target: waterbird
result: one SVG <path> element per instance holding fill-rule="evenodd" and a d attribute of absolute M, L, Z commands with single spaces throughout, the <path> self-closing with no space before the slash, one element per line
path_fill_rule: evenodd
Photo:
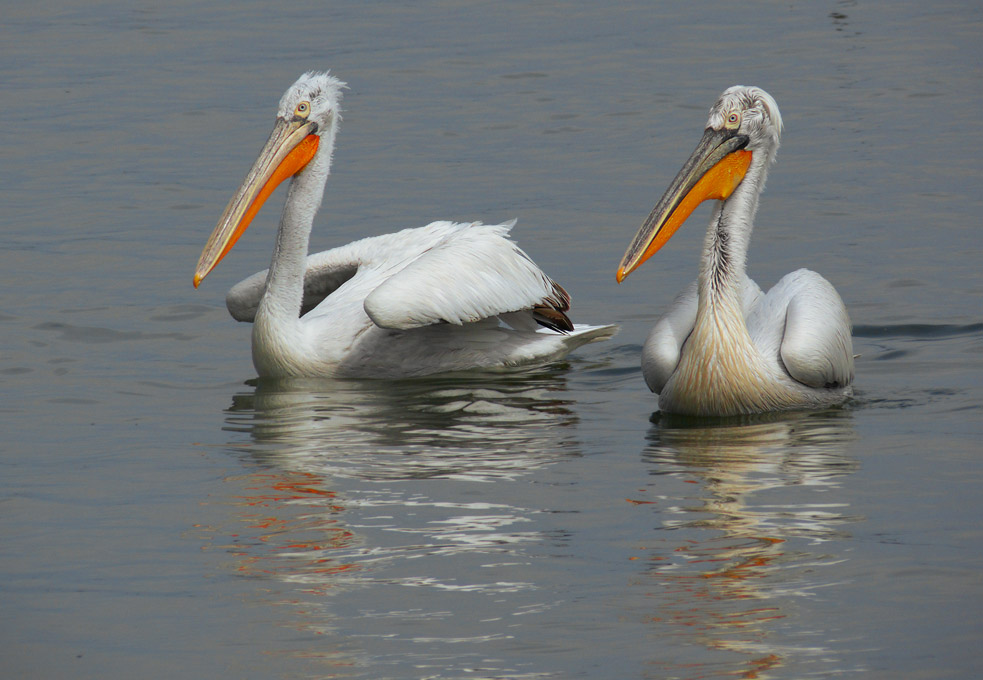
<path fill-rule="evenodd" d="M 613 336 L 617 326 L 574 325 L 567 315 L 571 296 L 542 271 L 508 236 L 515 221 L 494 225 L 440 221 L 386 235 L 365 238 L 328 251 L 307 255 L 313 220 L 321 204 L 339 124 L 343 82 L 327 73 L 307 72 L 282 95 L 272 133 L 246 177 L 233 196 L 204 247 L 194 275 L 195 288 L 236 243 L 275 188 L 286 179 L 290 180 L 269 269 L 242 280 L 229 291 L 225 303 L 234 319 L 252 323 L 252 358 L 259 376 L 393 378 L 480 369 L 499 370 L 544 364 L 561 358 L 578 346 Z"/>
<path fill-rule="evenodd" d="M 785 275 L 766 295 L 746 273 L 747 252 L 759 198 L 780 143 L 782 119 L 775 99 L 758 87 L 736 86 L 726 89 L 711 109 L 703 137 L 635 236 L 620 263 L 616 276 L 619 283 L 662 247 L 703 200 L 716 200 L 704 242 L 698 278 L 678 295 L 652 329 L 642 349 L 642 372 L 649 389 L 659 394 L 658 406 L 662 412 L 700 416 L 728 416 L 831 406 L 849 398 L 854 375 L 850 317 L 840 296 L 826 278 L 803 268 Z"/>

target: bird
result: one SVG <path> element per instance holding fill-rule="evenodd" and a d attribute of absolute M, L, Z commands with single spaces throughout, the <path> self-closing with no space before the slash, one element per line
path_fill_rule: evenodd
<path fill-rule="evenodd" d="M 290 179 L 269 269 L 249 277 L 231 288 L 225 302 L 234 319 L 252 323 L 252 359 L 259 377 L 398 378 L 480 369 L 493 371 L 540 365 L 559 359 L 578 346 L 612 337 L 617 326 L 574 325 L 567 315 L 571 296 L 508 237 L 514 221 L 496 225 L 442 221 L 362 240 L 308 256 L 311 228 L 323 197 L 341 116 L 340 106 L 345 83 L 326 72 L 309 71 L 288 88 L 280 100 L 273 131 L 239 189 L 234 194 L 203 249 L 193 278 L 195 288 L 232 248 L 276 187 Z"/>
<path fill-rule="evenodd" d="M 786 275 L 765 294 L 746 273 L 747 253 L 759 198 L 780 143 L 782 117 L 775 99 L 759 87 L 736 86 L 726 89 L 712 107 L 702 139 L 638 231 L 620 263 L 616 276 L 619 283 L 663 246 L 703 200 L 716 200 L 705 239 L 697 279 L 677 296 L 652 329 L 642 349 L 641 366 L 646 385 L 657 394 L 660 412 L 693 416 L 736 416 L 834 406 L 851 397 L 854 372 L 850 317 L 835 287 L 816 272 L 801 268 Z"/>

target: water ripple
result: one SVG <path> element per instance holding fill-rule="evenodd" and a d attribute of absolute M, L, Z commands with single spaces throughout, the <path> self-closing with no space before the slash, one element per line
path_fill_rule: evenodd
<path fill-rule="evenodd" d="M 858 325 L 853 327 L 853 336 L 863 338 L 905 338 L 926 340 L 951 338 L 983 334 L 983 323 L 977 323 L 960 325 L 954 324 L 927 324 L 909 323 L 907 324 L 875 325 Z"/>

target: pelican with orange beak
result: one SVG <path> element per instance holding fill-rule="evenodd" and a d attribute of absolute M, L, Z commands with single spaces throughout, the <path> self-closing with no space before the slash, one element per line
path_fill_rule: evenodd
<path fill-rule="evenodd" d="M 260 376 L 391 378 L 480 369 L 494 371 L 533 366 L 559 359 L 578 346 L 614 335 L 616 326 L 574 325 L 566 315 L 571 297 L 507 237 L 514 222 L 496 225 L 443 222 L 374 237 L 308 256 L 310 232 L 323 196 L 339 122 L 342 82 L 325 73 L 306 73 L 282 96 L 272 134 L 206 243 L 194 275 L 195 288 L 229 252 L 279 183 L 290 181 L 269 269 L 251 276 L 230 289 L 225 303 L 236 320 L 253 322 L 252 343 L 253 363 Z"/>
<path fill-rule="evenodd" d="M 638 232 L 621 261 L 616 277 L 619 283 L 663 246 L 702 201 L 717 200 L 705 239 L 698 278 L 676 298 L 651 331 L 642 351 L 642 372 L 649 389 L 659 394 L 660 411 L 699 416 L 726 416 L 823 407 L 841 403 L 851 395 L 854 370 L 850 320 L 842 299 L 825 277 L 803 268 L 784 276 L 766 295 L 746 273 L 747 253 L 759 197 L 779 145 L 782 120 L 776 101 L 759 87 L 734 86 L 726 90 L 712 107 L 703 138 Z"/>

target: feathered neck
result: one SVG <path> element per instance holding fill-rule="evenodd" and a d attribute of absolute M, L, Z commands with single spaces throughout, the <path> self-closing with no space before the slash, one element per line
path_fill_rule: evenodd
<path fill-rule="evenodd" d="M 266 361 L 264 357 L 256 356 L 257 347 L 262 347 L 264 352 L 274 354 L 277 362 L 289 362 L 289 357 L 293 352 L 302 351 L 303 337 L 300 318 L 309 241 L 315 215 L 319 209 L 330 170 L 337 126 L 332 125 L 322 133 L 317 154 L 304 169 L 292 178 L 282 212 L 264 294 L 258 306 L 253 329 L 254 362 Z"/>
<path fill-rule="evenodd" d="M 705 239 L 698 282 L 700 308 L 728 302 L 740 303 L 743 292 L 743 282 L 746 275 L 747 256 L 760 194 L 764 187 L 768 168 L 775 154 L 766 151 L 756 151 L 745 177 L 731 195 L 725 201 L 718 201 L 714 208 Z"/>

